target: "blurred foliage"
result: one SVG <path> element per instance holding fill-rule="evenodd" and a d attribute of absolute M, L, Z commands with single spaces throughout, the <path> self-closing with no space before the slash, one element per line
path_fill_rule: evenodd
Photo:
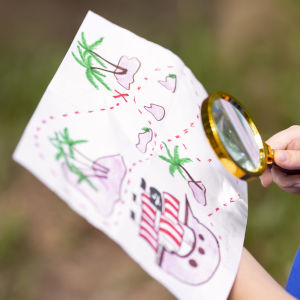
<path fill-rule="evenodd" d="M 58 62 L 62 57 L 62 49 L 57 45 L 54 46 L 51 42 L 40 44 L 35 40 L 31 41 L 30 38 L 24 39 L 20 37 L 18 42 L 13 40 L 0 50 L 0 82 L 1 86 L 0 93 L 0 103 L 1 107 L 0 114 L 0 134 L 2 141 L 0 144 L 0 155 L 2 163 L 2 167 L 0 170 L 0 186 L 3 187 L 10 181 L 14 175 L 14 169 L 10 157 L 24 128 L 24 126 L 29 120 L 47 84 L 50 80 L 58 66 Z M 22 49 L 19 48 L 21 43 Z"/>
<path fill-rule="evenodd" d="M 20 249 L 22 252 L 21 254 L 25 254 L 23 250 L 26 246 L 26 225 L 22 219 L 17 217 L 14 213 L 11 215 L 6 215 L 4 219 L 1 220 L 0 237 L 0 266 L 5 267 L 15 265 L 19 263 L 24 258 L 23 255 L 20 255 Z"/>
<path fill-rule="evenodd" d="M 28 223 L 23 215 L 15 212 L 7 212 L 5 216 L 1 218 L 0 225 L 0 299 L 30 299 L 32 294 L 35 281 L 34 252 L 30 249 L 28 233 Z"/>
<path fill-rule="evenodd" d="M 0 151 L 1 167 L 0 171 L 1 205 L 9 206 L 8 200 L 3 196 L 5 192 L 19 187 L 15 183 L 21 170 L 11 160 L 11 155 L 23 130 L 67 50 L 68 46 L 87 10 L 91 9 L 118 24 L 170 49 L 182 58 L 209 92 L 221 89 L 233 94 L 246 105 L 265 138 L 293 124 L 299 124 L 300 32 L 300 2 L 295 0 L 215 1 L 204 0 L 176 1 L 133 1 L 125 4 L 123 0 L 106 2 L 102 1 L 37 1 L 31 0 L 19 5 L 16 11 L 13 2 L 3 3 L 0 14 L 1 25 L 0 37 L 2 41 L 0 49 Z M 264 190 L 257 181 L 249 183 L 249 217 L 245 245 L 271 274 L 281 283 L 285 283 L 293 257 L 300 242 L 299 236 L 300 220 L 299 216 L 300 206 L 299 196 L 286 194 L 274 186 Z M 0 218 L 0 299 L 26 299 L 32 296 L 32 289 L 36 275 L 34 252 L 30 250 L 30 227 L 23 217 L 11 212 L 4 218 Z M 14 282 L 14 287 L 10 286 L 10 282 Z"/>

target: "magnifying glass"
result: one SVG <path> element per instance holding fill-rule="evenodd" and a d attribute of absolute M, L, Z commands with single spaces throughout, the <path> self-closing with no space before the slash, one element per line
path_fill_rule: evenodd
<path fill-rule="evenodd" d="M 274 151 L 263 140 L 249 113 L 245 109 L 236 98 L 224 92 L 219 91 L 211 94 L 203 103 L 201 109 L 201 116 L 205 132 L 211 146 L 223 165 L 230 173 L 239 178 L 247 181 L 261 175 L 269 165 L 274 164 Z"/>

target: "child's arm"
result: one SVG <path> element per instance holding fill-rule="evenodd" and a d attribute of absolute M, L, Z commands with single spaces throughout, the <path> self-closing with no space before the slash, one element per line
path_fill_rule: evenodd
<path fill-rule="evenodd" d="M 242 254 L 239 269 L 235 281 L 228 299 L 231 300 L 295 300 L 296 299 L 285 291 L 263 268 L 248 251 L 244 247 Z"/>

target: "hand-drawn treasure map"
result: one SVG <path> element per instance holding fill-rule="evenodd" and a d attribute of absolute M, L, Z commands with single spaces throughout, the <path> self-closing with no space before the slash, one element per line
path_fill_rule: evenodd
<path fill-rule="evenodd" d="M 247 185 L 229 174 L 220 163 L 209 146 L 201 123 L 200 110 L 202 101 L 207 97 L 207 93 L 191 72 L 175 54 L 110 22 L 89 11 L 70 48 L 32 117 L 14 154 L 14 159 L 34 174 L 72 208 L 94 226 L 104 232 L 123 248 L 141 267 L 170 290 L 178 299 L 227 299 L 237 271 L 243 244 L 247 215 Z"/>

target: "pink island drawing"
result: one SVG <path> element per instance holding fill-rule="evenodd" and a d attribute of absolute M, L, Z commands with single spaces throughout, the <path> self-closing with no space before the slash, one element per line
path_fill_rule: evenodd
<path fill-rule="evenodd" d="M 153 132 L 151 128 L 145 127 L 143 129 L 142 127 L 142 132 L 138 133 L 138 143 L 136 144 L 136 148 L 143 153 L 144 153 L 147 151 L 147 147 L 148 145 L 152 140 L 153 136 Z"/>
<path fill-rule="evenodd" d="M 164 87 L 169 90 L 173 93 L 175 92 L 176 88 L 177 80 L 177 76 L 174 74 L 168 74 L 170 75 L 166 76 L 164 80 L 159 80 L 158 82 Z"/>
<path fill-rule="evenodd" d="M 125 56 L 121 56 L 117 65 L 109 61 L 96 52 L 95 53 L 95 49 L 100 46 L 103 41 L 104 37 L 102 37 L 96 41 L 91 44 L 87 43 L 84 32 L 81 32 L 81 41 L 78 41 L 77 51 L 78 49 L 79 58 L 73 51 L 72 53 L 73 57 L 80 65 L 86 69 L 85 74 L 90 83 L 97 89 L 99 89 L 98 83 L 102 84 L 108 91 L 112 91 L 111 90 L 110 86 L 106 83 L 104 78 L 108 76 L 102 72 L 110 73 L 114 74 L 117 81 L 121 86 L 128 90 L 130 89 L 130 84 L 134 82 L 134 76 L 137 72 L 141 65 L 140 61 L 136 58 L 129 58 Z M 109 70 L 107 64 L 115 68 L 114 70 Z"/>
<path fill-rule="evenodd" d="M 153 116 L 157 121 L 161 121 L 164 117 L 165 115 L 165 111 L 164 107 L 160 106 L 161 105 L 153 104 L 151 102 L 150 106 L 144 106 L 145 110 L 146 110 L 153 115 Z"/>
<path fill-rule="evenodd" d="M 57 148 L 56 160 L 60 163 L 63 174 L 67 182 L 76 189 L 84 196 L 86 200 L 91 202 L 97 210 L 102 216 L 107 217 L 113 212 L 114 205 L 119 201 L 121 201 L 121 188 L 126 172 L 126 168 L 122 156 L 118 154 L 101 157 L 92 160 L 78 150 L 80 144 L 88 142 L 85 140 L 72 140 L 70 136 L 67 127 L 61 132 L 55 132 L 54 137 L 49 138 L 50 141 L 55 148 Z"/>

